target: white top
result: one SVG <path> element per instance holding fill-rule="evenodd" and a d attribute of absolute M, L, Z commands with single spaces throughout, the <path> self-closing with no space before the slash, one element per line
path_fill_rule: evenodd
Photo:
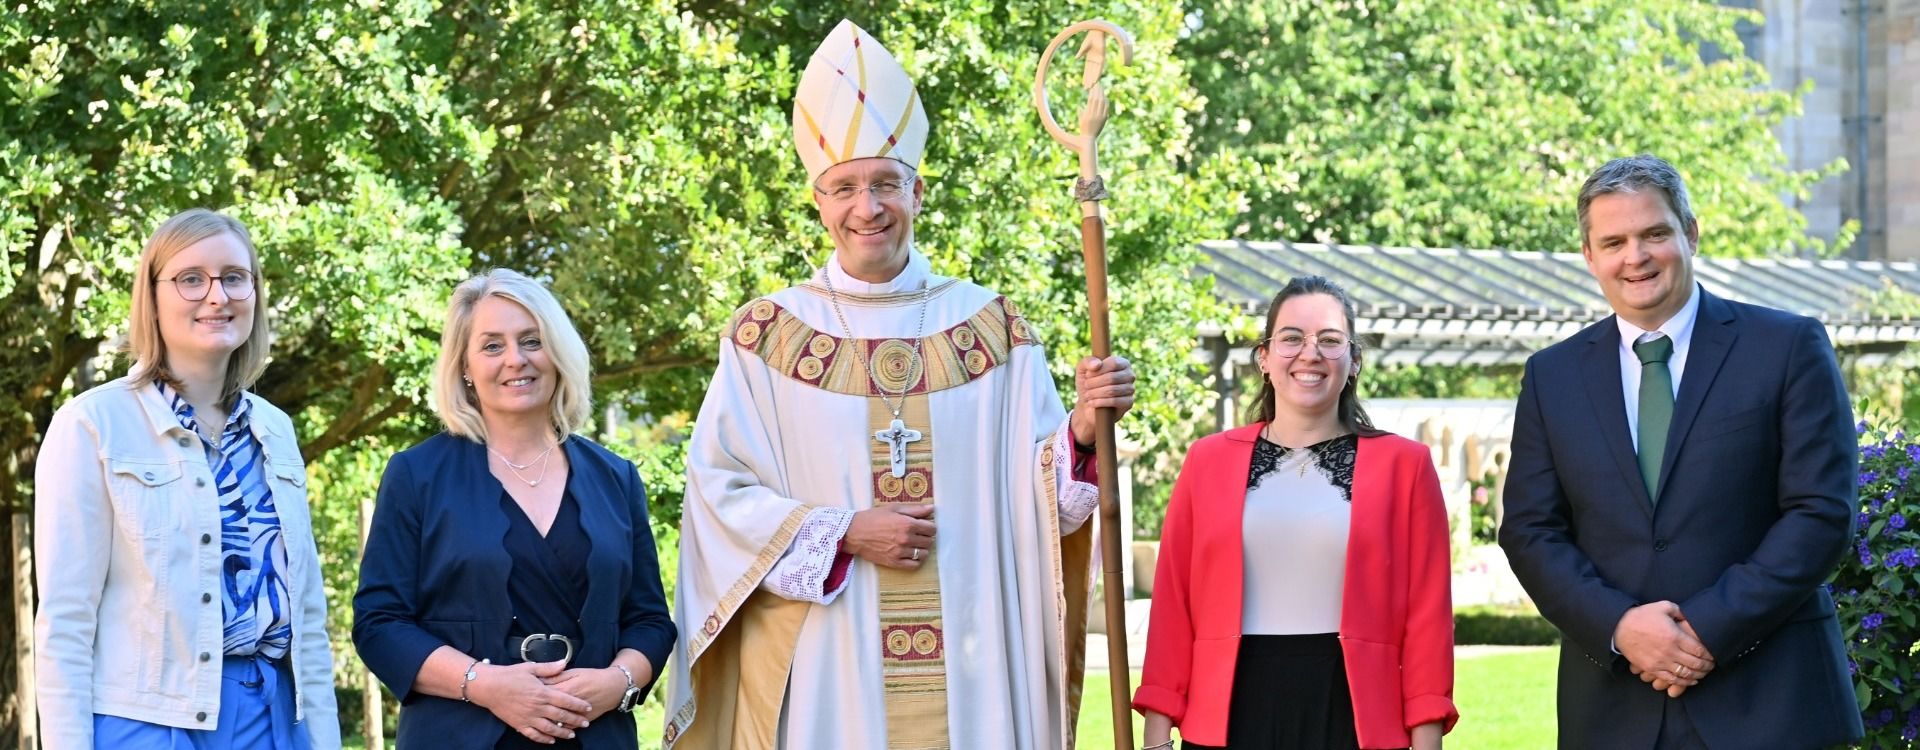
<path fill-rule="evenodd" d="M 1695 284 L 1687 304 L 1672 317 L 1653 331 L 1645 331 L 1616 315 L 1615 320 L 1620 332 L 1619 359 L 1621 367 L 1624 401 L 1630 438 L 1633 445 L 1638 446 L 1638 402 L 1642 365 L 1632 349 L 1633 344 L 1665 335 L 1673 339 L 1673 349 L 1668 362 L 1674 394 L 1677 398 L 1700 302 L 1699 286 Z"/>
<path fill-rule="evenodd" d="M 1300 449 L 1288 449 L 1261 438 L 1257 439 L 1243 516 L 1244 597 L 1241 618 L 1243 635 L 1332 634 L 1339 630 L 1350 518 L 1352 470 L 1358 440 L 1349 434 Z"/>

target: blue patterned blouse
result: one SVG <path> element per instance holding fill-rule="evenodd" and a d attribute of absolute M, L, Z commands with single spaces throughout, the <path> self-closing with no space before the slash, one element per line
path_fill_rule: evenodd
<path fill-rule="evenodd" d="M 240 657 L 257 653 L 276 659 L 286 655 L 291 642 L 291 601 L 286 582 L 286 550 L 260 443 L 250 429 L 250 401 L 241 397 L 221 432 L 217 446 L 199 437 L 218 490 L 222 542 L 224 654 Z M 200 436 L 193 408 L 175 392 L 163 384 L 155 384 L 170 402 L 181 427 Z"/>

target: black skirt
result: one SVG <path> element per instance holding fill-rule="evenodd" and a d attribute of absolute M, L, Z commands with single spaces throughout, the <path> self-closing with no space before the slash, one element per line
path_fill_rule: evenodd
<path fill-rule="evenodd" d="M 1304 635 L 1246 635 L 1240 639 L 1229 711 L 1226 750 L 1358 750 L 1357 729 L 1338 635 L 1328 633 Z M 1182 746 L 1192 750 L 1212 750 L 1216 747 L 1183 741 Z"/>

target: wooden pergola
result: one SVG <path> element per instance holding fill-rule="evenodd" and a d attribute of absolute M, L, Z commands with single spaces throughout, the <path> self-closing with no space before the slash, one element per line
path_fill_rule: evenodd
<path fill-rule="evenodd" d="M 1347 290 L 1356 305 L 1356 327 L 1378 364 L 1518 366 L 1536 350 L 1566 337 L 1611 313 L 1580 253 L 1331 245 L 1283 242 L 1212 241 L 1198 246 L 1205 257 L 1195 272 L 1214 277 L 1215 293 L 1260 326 L 1271 298 L 1295 275 L 1324 275 Z M 1906 262 L 1782 259 L 1747 260 L 1697 257 L 1693 265 L 1697 279 L 1714 295 L 1793 311 L 1821 320 L 1846 363 L 1877 366 L 1920 339 L 1920 318 L 1877 310 L 1890 295 L 1920 295 L 1920 264 Z M 1225 331 L 1201 330 L 1202 344 L 1220 401 L 1219 426 L 1234 424 L 1235 367 L 1249 367 L 1251 341 L 1231 340 Z"/>

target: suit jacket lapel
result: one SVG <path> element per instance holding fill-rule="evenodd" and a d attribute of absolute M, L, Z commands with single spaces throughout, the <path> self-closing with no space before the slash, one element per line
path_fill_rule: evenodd
<path fill-rule="evenodd" d="M 1662 490 L 1669 486 L 1669 478 L 1679 451 L 1689 435 L 1691 427 L 1700 411 L 1707 393 L 1724 362 L 1738 333 L 1732 309 L 1718 298 L 1707 293 L 1703 287 L 1699 308 L 1675 405 L 1674 417 L 1663 457 L 1659 486 Z"/>
<path fill-rule="evenodd" d="M 1611 317 L 1592 327 L 1582 365 L 1589 376 L 1584 378 L 1596 422 L 1600 427 L 1600 438 L 1614 461 L 1624 484 L 1640 509 L 1651 516 L 1652 505 L 1638 467 L 1636 450 L 1627 425 L 1619 354 L 1620 340 L 1618 328 Z"/>

